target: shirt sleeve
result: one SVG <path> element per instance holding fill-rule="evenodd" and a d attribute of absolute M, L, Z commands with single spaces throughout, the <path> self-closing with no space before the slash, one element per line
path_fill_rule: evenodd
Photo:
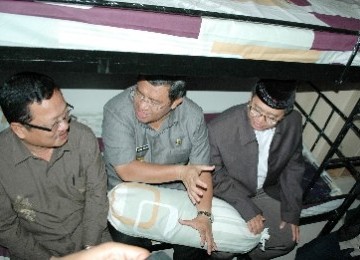
<path fill-rule="evenodd" d="M 192 133 L 191 132 L 192 147 L 189 159 L 190 164 L 209 164 L 210 158 L 210 147 L 208 137 L 208 130 L 203 115 L 201 115 L 199 120 L 194 121 L 196 122 L 191 122 L 191 124 L 195 126 Z"/>
<path fill-rule="evenodd" d="M 291 136 L 285 139 L 289 140 L 294 148 L 287 164 L 283 170 L 280 179 L 280 183 L 281 187 L 280 191 L 281 207 L 281 216 L 283 221 L 297 225 L 299 224 L 299 220 L 302 207 L 302 199 L 303 195 L 302 182 L 305 169 L 305 165 L 304 158 L 302 152 L 303 148 L 302 144 L 301 119 L 300 115 L 294 113 L 293 118 L 291 123 L 291 127 L 288 131 Z"/>
<path fill-rule="evenodd" d="M 100 243 L 104 231 L 107 225 L 107 215 L 109 206 L 107 196 L 107 181 L 105 167 L 101 156 L 96 137 L 91 133 L 85 133 L 81 137 L 85 139 L 82 141 L 81 158 L 81 166 L 86 173 L 86 188 L 85 203 L 83 219 L 83 245 L 95 245 Z"/>
<path fill-rule="evenodd" d="M 134 125 L 130 117 L 132 116 L 131 110 L 127 113 L 123 112 L 119 113 L 113 108 L 116 103 L 107 104 L 104 108 L 104 111 L 102 127 L 102 137 L 104 142 L 105 148 L 104 152 L 105 160 L 111 164 L 111 165 L 116 166 L 128 163 L 134 160 L 136 157 L 135 146 L 136 148 L 135 138 L 135 134 Z M 117 106 L 116 109 L 120 109 Z"/>

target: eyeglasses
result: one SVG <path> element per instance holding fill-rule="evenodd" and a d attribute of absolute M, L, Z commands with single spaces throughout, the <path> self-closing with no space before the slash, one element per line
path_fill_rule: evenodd
<path fill-rule="evenodd" d="M 147 97 L 140 92 L 136 87 L 134 91 L 134 97 L 137 101 L 141 101 L 146 103 L 152 108 L 158 110 L 160 110 L 165 107 L 165 106 L 170 103 L 164 104 L 160 103 L 160 102 Z"/>
<path fill-rule="evenodd" d="M 267 124 L 272 125 L 276 125 L 281 119 L 276 118 L 276 117 L 264 114 L 264 113 L 257 108 L 249 104 L 248 103 L 249 115 L 252 117 L 264 117 L 265 120 Z"/>
<path fill-rule="evenodd" d="M 35 125 L 28 123 L 23 122 L 22 124 L 29 127 L 45 131 L 50 132 L 58 130 L 59 127 L 62 122 L 64 121 L 68 123 L 70 123 L 70 122 L 72 118 L 71 112 L 74 108 L 73 106 L 67 103 L 66 102 L 67 108 L 67 110 L 65 114 L 62 118 L 61 120 L 57 120 L 51 127 L 47 127 Z"/>

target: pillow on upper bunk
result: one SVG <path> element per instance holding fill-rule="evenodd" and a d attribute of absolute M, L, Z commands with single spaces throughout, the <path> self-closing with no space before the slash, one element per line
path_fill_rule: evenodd
<path fill-rule="evenodd" d="M 193 219 L 197 214 L 196 207 L 192 204 L 185 191 L 166 188 L 140 183 L 130 183 L 128 182 L 119 184 L 110 191 L 108 195 L 110 206 L 108 219 L 113 226 L 121 232 L 132 236 L 143 237 L 158 241 L 200 248 L 200 237 L 198 231 L 188 226 L 182 225 L 177 221 L 180 219 Z M 213 197 L 212 212 L 214 219 L 212 226 L 213 235 L 219 251 L 238 253 L 247 253 L 261 242 L 264 246 L 265 240 L 269 238 L 267 229 L 264 230 L 262 234 L 254 235 L 249 231 L 245 222 L 234 208 L 224 201 Z"/>

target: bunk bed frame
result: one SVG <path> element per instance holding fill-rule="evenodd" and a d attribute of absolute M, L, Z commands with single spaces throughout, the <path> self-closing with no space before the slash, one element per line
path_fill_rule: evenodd
<path fill-rule="evenodd" d="M 351 132 L 357 137 L 359 142 L 353 145 L 360 144 L 360 130 L 356 123 L 360 118 L 360 99 L 358 99 L 349 115 L 346 115 L 341 111 L 313 84 L 309 83 L 313 89 L 314 93 L 317 97 L 309 112 L 308 112 L 296 102 L 295 106 L 302 114 L 304 119 L 303 127 L 303 131 L 308 127 L 312 127 L 317 131 L 317 135 L 309 151 L 313 151 L 318 143 L 322 140 L 326 142 L 330 148 L 322 161 L 317 168 L 312 179 L 309 183 L 304 192 L 304 205 L 312 202 L 307 200 L 307 198 L 317 180 L 319 179 L 322 172 L 331 169 L 345 168 L 351 175 L 355 179 L 355 183 L 347 194 L 327 198 L 326 200 L 335 200 L 340 198 L 344 198 L 343 202 L 338 208 L 322 214 L 308 217 L 301 218 L 301 224 L 307 224 L 319 221 L 328 220 L 319 235 L 324 235 L 330 233 L 337 223 L 344 215 L 352 204 L 360 195 L 360 173 L 359 169 L 360 163 L 360 156 L 345 156 L 341 149 L 342 140 Z M 316 108 L 321 102 L 325 102 L 331 109 L 327 118 L 323 126 L 320 125 L 312 119 L 313 114 Z M 333 142 L 326 132 L 329 122 L 335 117 L 339 117 L 343 120 L 343 125 Z"/>

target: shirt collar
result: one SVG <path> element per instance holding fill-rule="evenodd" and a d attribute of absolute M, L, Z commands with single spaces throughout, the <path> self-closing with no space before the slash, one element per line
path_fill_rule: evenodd
<path fill-rule="evenodd" d="M 11 131 L 11 135 L 13 151 L 14 164 L 17 165 L 30 158 L 36 158 L 25 145 L 21 139 L 17 137 L 15 133 L 10 130 Z M 71 148 L 69 144 L 69 141 L 62 146 L 54 149 L 54 152 L 52 157 L 56 159 L 62 156 L 65 151 L 67 151 L 71 150 Z M 69 137 L 70 139 L 70 134 Z"/>
<path fill-rule="evenodd" d="M 12 147 L 14 162 L 15 165 L 19 164 L 24 161 L 33 156 L 31 153 L 21 140 L 21 139 L 17 137 L 17 136 L 14 132 L 10 130 L 10 138 L 12 139 L 12 143 L 13 143 Z"/>

